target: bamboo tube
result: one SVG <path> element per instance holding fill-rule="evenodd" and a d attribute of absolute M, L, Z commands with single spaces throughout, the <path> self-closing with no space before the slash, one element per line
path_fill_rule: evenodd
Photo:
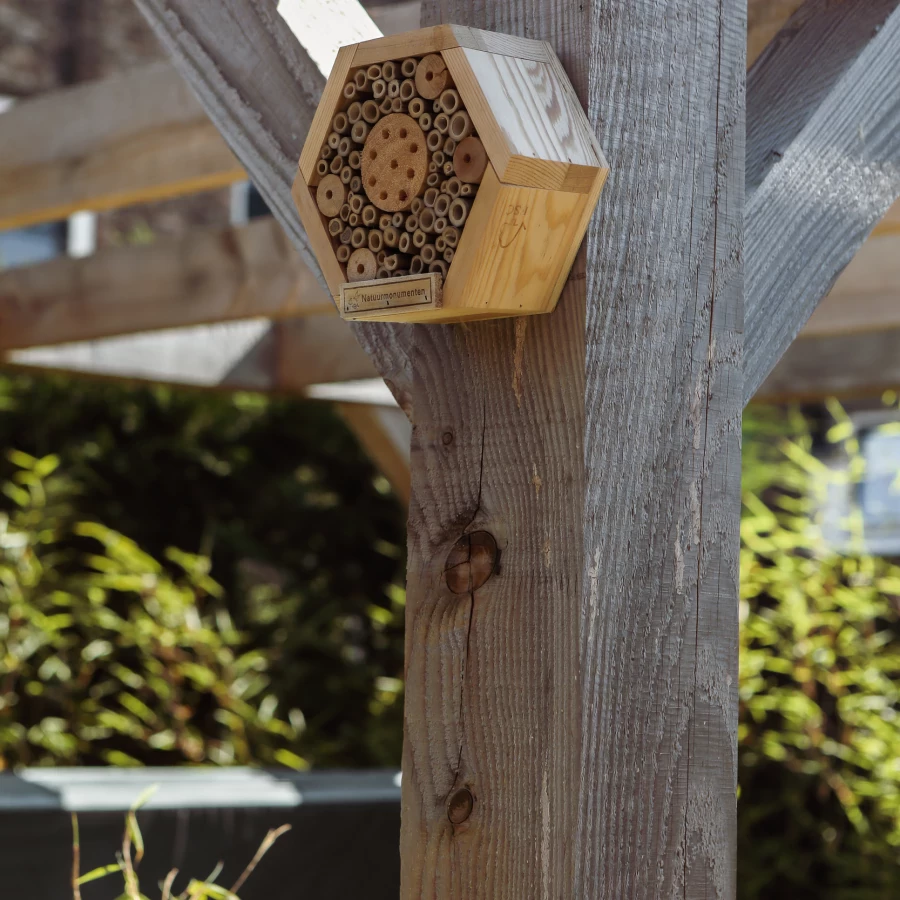
<path fill-rule="evenodd" d="M 321 149 L 319 155 L 320 159 L 328 160 L 332 157 L 334 153 L 333 149 L 329 147 L 326 140 Z"/>
<path fill-rule="evenodd" d="M 421 97 L 414 96 L 409 101 L 408 108 L 408 112 L 411 117 L 418 119 L 425 111 L 425 104 Z"/>
<path fill-rule="evenodd" d="M 387 86 L 388 88 L 388 97 L 392 98 L 399 97 L 400 93 L 400 81 L 396 78 L 389 81 Z"/>
<path fill-rule="evenodd" d="M 437 259 L 429 265 L 428 272 L 440 272 L 443 278 L 446 278 L 448 269 L 447 263 L 441 259 Z"/>
<path fill-rule="evenodd" d="M 419 228 L 426 232 L 433 232 L 435 216 L 434 210 L 426 207 L 418 215 Z"/>
<path fill-rule="evenodd" d="M 346 135 L 340 138 L 337 150 L 338 155 L 345 157 L 348 157 L 353 148 L 353 143 L 350 136 Z"/>
<path fill-rule="evenodd" d="M 424 261 L 420 255 L 416 255 L 411 258 L 410 265 L 410 274 L 416 275 L 421 273 L 424 268 Z"/>
<path fill-rule="evenodd" d="M 448 248 L 444 250 L 443 256 L 444 260 L 449 264 L 451 263 L 453 259 L 456 251 L 452 248 Z"/>
<path fill-rule="evenodd" d="M 384 263 L 385 268 L 390 272 L 394 273 L 401 268 L 408 268 L 410 260 L 408 255 L 404 253 L 395 253 L 390 255 L 386 256 Z"/>
<path fill-rule="evenodd" d="M 360 247 L 355 250 L 351 255 L 347 267 L 347 276 L 350 281 L 355 281 L 368 280 L 374 278 L 377 272 L 377 266 L 374 254 L 368 248 Z"/>
<path fill-rule="evenodd" d="M 428 235 L 421 229 L 416 229 L 412 236 L 412 242 L 414 247 L 418 249 L 422 248 L 428 241 Z"/>
<path fill-rule="evenodd" d="M 328 227 L 328 231 L 331 236 L 337 238 L 339 237 L 342 230 L 343 230 L 344 224 L 339 217 L 334 217 L 329 220 Z"/>
<path fill-rule="evenodd" d="M 317 174 L 321 177 L 327 175 L 329 171 L 329 165 L 327 160 L 323 159 L 318 159 L 316 166 L 316 170 Z"/>
<path fill-rule="evenodd" d="M 476 187 L 472 184 L 462 183 L 460 189 L 460 196 L 465 197 L 470 197 L 475 195 L 476 191 Z"/>
<path fill-rule="evenodd" d="M 359 150 L 355 149 L 348 154 L 348 162 L 351 168 L 358 170 L 361 166 L 361 155 Z"/>
<path fill-rule="evenodd" d="M 360 69 L 355 73 L 353 81 L 356 87 L 357 91 L 361 92 L 370 90 L 369 79 L 365 70 Z"/>
<path fill-rule="evenodd" d="M 471 205 L 470 201 L 459 198 L 455 198 L 451 204 L 447 216 L 451 225 L 458 227 L 462 227 L 467 219 Z"/>
<path fill-rule="evenodd" d="M 441 93 L 439 99 L 440 106 L 444 113 L 450 116 L 458 110 L 461 105 L 461 101 L 459 93 L 452 88 L 448 88 Z"/>
<path fill-rule="evenodd" d="M 345 222 L 347 222 L 352 211 L 349 203 L 343 203 L 339 211 L 339 215 L 341 219 Z"/>
<path fill-rule="evenodd" d="M 409 251 L 411 246 L 411 235 L 405 231 L 400 234 L 397 246 L 400 251 L 405 253 Z"/>
<path fill-rule="evenodd" d="M 361 119 L 362 115 L 362 104 L 358 101 L 351 103 L 346 112 L 348 120 L 351 126 Z"/>
<path fill-rule="evenodd" d="M 404 101 L 398 97 L 394 97 L 391 103 L 392 112 L 397 113 L 401 113 L 404 111 L 405 107 Z"/>
<path fill-rule="evenodd" d="M 341 263 L 347 263 L 351 254 L 350 245 L 340 244 L 335 251 L 337 259 Z"/>
<path fill-rule="evenodd" d="M 428 208 L 433 208 L 436 200 L 439 195 L 437 188 L 427 188 L 423 196 L 423 205 Z"/>
<path fill-rule="evenodd" d="M 345 99 L 350 100 L 355 100 L 358 94 L 355 84 L 352 81 L 347 83 L 344 87 L 342 92 Z"/>
<path fill-rule="evenodd" d="M 415 215 L 410 215 L 405 219 L 404 226 L 405 230 L 411 233 L 415 231 L 418 227 L 418 217 Z"/>
<path fill-rule="evenodd" d="M 458 244 L 460 236 L 460 231 L 456 227 L 448 226 L 442 234 L 447 247 L 455 248 Z"/>
<path fill-rule="evenodd" d="M 458 177 L 452 176 L 447 181 L 446 192 L 453 198 L 460 196 L 460 194 L 462 183 Z"/>
<path fill-rule="evenodd" d="M 391 273 L 386 270 L 383 265 L 377 269 L 377 273 L 376 278 L 385 278 L 390 277 Z"/>
<path fill-rule="evenodd" d="M 440 103 L 438 99 L 435 99 L 432 104 L 432 111 L 436 114 L 441 113 Z"/>
<path fill-rule="evenodd" d="M 387 82 L 398 77 L 397 68 L 397 63 L 391 60 L 382 64 L 382 76 Z"/>
<path fill-rule="evenodd" d="M 330 219 L 340 214 L 341 208 L 347 200 L 347 189 L 336 175 L 327 175 L 320 181 L 316 191 L 316 204 L 319 208 L 320 213 Z"/>
<path fill-rule="evenodd" d="M 437 251 L 434 245 L 430 244 L 425 244 L 421 249 L 420 254 L 422 260 L 425 264 L 429 264 L 437 257 Z"/>
<path fill-rule="evenodd" d="M 436 150 L 432 155 L 432 161 L 438 166 L 442 166 L 447 161 L 444 154 L 443 150 Z"/>
<path fill-rule="evenodd" d="M 386 213 L 382 213 L 379 218 L 378 225 L 379 229 L 383 231 L 387 228 L 391 226 L 391 215 Z"/>
<path fill-rule="evenodd" d="M 369 231 L 367 239 L 368 248 L 375 253 L 377 253 L 382 250 L 383 244 L 383 234 L 379 231 L 374 229 Z"/>
<path fill-rule="evenodd" d="M 427 132 L 426 140 L 426 144 L 429 150 L 433 152 L 439 149 L 443 142 L 443 138 L 440 132 L 435 129 Z"/>
<path fill-rule="evenodd" d="M 436 239 L 434 245 L 438 253 L 442 253 L 446 248 L 446 240 L 444 234 L 440 234 Z"/>
<path fill-rule="evenodd" d="M 432 117 L 430 113 L 424 112 L 419 116 L 418 121 L 420 127 L 425 133 L 429 132 L 432 127 Z"/>
<path fill-rule="evenodd" d="M 418 197 L 414 197 L 410 206 L 410 210 L 412 214 L 417 215 L 420 213 L 424 205 L 421 197 L 417 196 Z"/>
<path fill-rule="evenodd" d="M 444 175 L 449 177 L 453 175 L 454 171 L 453 163 L 448 161 L 443 165 L 443 171 Z"/>
<path fill-rule="evenodd" d="M 407 58 L 402 61 L 400 68 L 403 78 L 414 78 L 417 70 L 417 61 L 413 58 Z"/>
<path fill-rule="evenodd" d="M 397 247 L 400 235 L 396 227 L 391 224 L 383 229 L 384 242 L 386 246 L 392 248 Z"/>
<path fill-rule="evenodd" d="M 446 135 L 449 129 L 450 120 L 446 113 L 441 112 L 434 117 L 434 128 L 443 135 Z"/>
<path fill-rule="evenodd" d="M 443 216 L 439 216 L 435 219 L 434 226 L 434 230 L 436 234 L 442 234 L 446 229 L 448 227 L 447 218 Z"/>
<path fill-rule="evenodd" d="M 340 140 L 340 136 L 337 132 L 333 131 L 327 136 L 327 145 L 333 150 L 337 150 L 339 145 Z"/>
<path fill-rule="evenodd" d="M 361 213 L 365 204 L 365 199 L 360 193 L 352 193 L 347 200 L 350 206 L 352 212 Z"/>
<path fill-rule="evenodd" d="M 390 97 L 385 97 L 382 101 L 379 107 L 380 113 L 384 115 L 390 114 L 393 110 L 393 101 Z"/>
<path fill-rule="evenodd" d="M 438 171 L 438 164 L 432 159 L 428 165 L 428 173 L 434 173 Z"/>
<path fill-rule="evenodd" d="M 369 204 L 363 207 L 361 214 L 362 223 L 369 227 L 375 226 L 378 218 L 378 212 L 374 205 Z"/>
<path fill-rule="evenodd" d="M 404 224 L 406 216 L 402 211 L 398 211 L 392 215 L 392 225 L 398 229 L 402 228 Z"/>
<path fill-rule="evenodd" d="M 438 97 L 448 86 L 449 76 L 443 58 L 438 54 L 427 54 L 417 65 L 415 76 L 415 83 L 419 95 L 426 99 L 432 100 Z"/>
<path fill-rule="evenodd" d="M 348 223 L 351 227 L 355 228 L 360 225 L 360 218 L 359 214 L 351 212 L 350 216 L 348 218 Z"/>
<path fill-rule="evenodd" d="M 465 110 L 458 110 L 451 118 L 448 133 L 450 138 L 458 143 L 470 135 L 473 131 L 473 127 L 470 116 Z"/>
<path fill-rule="evenodd" d="M 371 64 L 368 68 L 366 72 L 368 79 L 372 82 L 383 77 L 382 72 L 382 66 L 375 64 Z"/>
<path fill-rule="evenodd" d="M 348 224 L 342 232 L 340 238 L 340 243 L 346 245 L 350 245 L 352 234 L 352 229 Z"/>
<path fill-rule="evenodd" d="M 387 93 L 387 83 L 382 77 L 377 80 L 372 82 L 372 88 L 373 98 L 379 101 L 385 97 Z"/>
<path fill-rule="evenodd" d="M 412 79 L 406 78 L 399 84 L 399 95 L 400 99 L 407 103 L 413 99 L 416 95 L 415 83 Z"/>
<path fill-rule="evenodd" d="M 355 193 L 360 193 L 362 190 L 362 183 L 360 175 L 354 175 L 351 181 L 349 186 L 351 191 Z"/>
<path fill-rule="evenodd" d="M 351 131 L 351 136 L 354 141 L 359 144 L 364 144 L 368 134 L 370 127 L 368 123 L 362 120 L 360 120 L 353 124 Z"/>
<path fill-rule="evenodd" d="M 375 123 L 380 117 L 378 104 L 373 99 L 368 99 L 362 105 L 362 116 L 363 120 L 371 125 Z"/>
<path fill-rule="evenodd" d="M 382 267 L 384 263 L 384 260 L 388 254 L 384 249 L 382 249 L 376 253 L 376 260 L 379 266 Z"/>
<path fill-rule="evenodd" d="M 340 173 L 340 179 L 345 185 L 349 185 L 350 182 L 353 176 L 353 170 L 352 170 L 349 165 L 343 167 Z"/>
<path fill-rule="evenodd" d="M 438 187 L 440 180 L 440 175 L 436 171 L 428 174 L 426 178 L 426 185 L 429 187 Z"/>
<path fill-rule="evenodd" d="M 365 246 L 367 242 L 367 230 L 361 226 L 353 228 L 351 238 L 351 247 L 358 248 Z"/>
<path fill-rule="evenodd" d="M 345 163 L 344 159 L 336 154 L 331 160 L 329 164 L 329 171 L 338 176 Z"/>
<path fill-rule="evenodd" d="M 446 194 L 439 193 L 433 205 L 434 210 L 436 215 L 441 216 L 446 216 L 453 198 Z"/>
<path fill-rule="evenodd" d="M 487 164 L 487 155 L 480 140 L 472 136 L 468 136 L 458 144 L 453 159 L 453 166 L 455 173 L 460 180 L 467 183 L 481 183 Z"/>
<path fill-rule="evenodd" d="M 334 115 L 332 122 L 332 127 L 334 131 L 341 135 L 345 135 L 349 130 L 350 124 L 346 112 L 340 111 Z"/>
<path fill-rule="evenodd" d="M 451 137 L 447 137 L 444 143 L 443 148 L 443 152 L 448 158 L 452 159 L 454 153 L 457 145 L 457 142 Z"/>

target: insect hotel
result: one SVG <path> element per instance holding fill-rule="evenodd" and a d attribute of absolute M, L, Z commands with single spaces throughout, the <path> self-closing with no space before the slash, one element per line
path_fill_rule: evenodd
<path fill-rule="evenodd" d="M 608 172 L 604 155 L 556 55 L 546 42 L 519 40 L 452 25 L 353 45 L 341 49 L 305 143 L 293 195 L 335 302 L 344 318 L 433 322 L 545 313 L 554 309 Z"/>

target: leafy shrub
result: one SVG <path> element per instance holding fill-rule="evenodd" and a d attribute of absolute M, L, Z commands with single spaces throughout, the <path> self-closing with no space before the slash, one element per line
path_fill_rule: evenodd
<path fill-rule="evenodd" d="M 897 897 L 900 887 L 900 566 L 861 551 L 839 554 L 824 541 L 822 515 L 826 493 L 843 480 L 858 484 L 867 475 L 853 426 L 837 404 L 830 407 L 837 421 L 829 436 L 844 448 L 847 469 L 832 470 L 812 456 L 812 439 L 800 418 L 755 417 L 746 426 L 758 439 L 746 443 L 741 563 L 741 630 L 739 757 L 739 896 L 745 900 L 771 898 L 846 900 Z"/>

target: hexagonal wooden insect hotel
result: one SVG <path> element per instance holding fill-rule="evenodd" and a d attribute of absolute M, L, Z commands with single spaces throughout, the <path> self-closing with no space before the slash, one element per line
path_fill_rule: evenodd
<path fill-rule="evenodd" d="M 555 307 L 608 172 L 605 158 L 563 68 L 549 44 L 456 26 L 440 26 L 340 48 L 302 153 L 293 192 L 299 213 L 343 318 L 400 321 L 454 321 L 549 312 Z"/>

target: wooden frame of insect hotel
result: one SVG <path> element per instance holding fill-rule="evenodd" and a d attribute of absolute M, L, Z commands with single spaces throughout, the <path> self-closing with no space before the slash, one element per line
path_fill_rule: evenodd
<path fill-rule="evenodd" d="M 546 313 L 554 309 L 607 176 L 607 162 L 558 58 L 548 43 L 447 25 L 346 46 L 339 51 L 301 155 L 293 196 L 330 290 L 344 319 L 434 322 Z"/>

